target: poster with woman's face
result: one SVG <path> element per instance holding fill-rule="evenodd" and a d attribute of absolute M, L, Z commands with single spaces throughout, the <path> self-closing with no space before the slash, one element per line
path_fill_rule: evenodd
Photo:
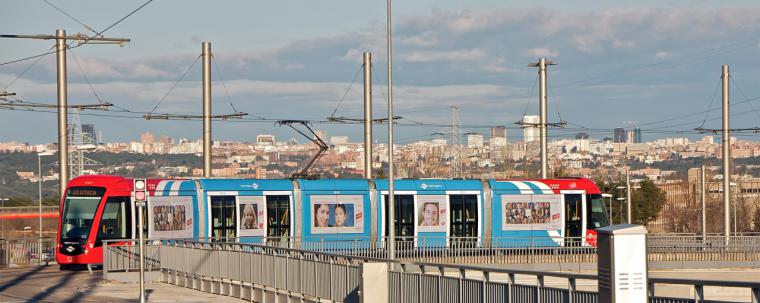
<path fill-rule="evenodd" d="M 560 195 L 501 195 L 503 208 L 502 216 L 502 230 L 556 230 L 561 229 L 561 204 Z"/>
<path fill-rule="evenodd" d="M 265 196 L 238 196 L 237 200 L 238 202 L 238 212 L 239 216 L 238 220 L 239 232 L 239 237 L 262 236 L 266 236 L 266 211 Z"/>
<path fill-rule="evenodd" d="M 193 226 L 192 197 L 186 196 L 149 196 L 148 205 L 150 209 L 148 212 L 148 221 L 149 237 L 152 239 L 179 238 L 189 238 L 193 237 Z"/>
<path fill-rule="evenodd" d="M 359 233 L 363 232 L 363 223 L 364 219 L 363 208 L 363 196 L 359 195 L 310 195 L 311 199 L 312 233 L 318 234 L 337 233 Z"/>
<path fill-rule="evenodd" d="M 417 228 L 418 232 L 446 232 L 447 228 L 447 210 L 446 195 L 418 195 L 416 203 L 417 215 L 416 222 L 417 220 Z"/>

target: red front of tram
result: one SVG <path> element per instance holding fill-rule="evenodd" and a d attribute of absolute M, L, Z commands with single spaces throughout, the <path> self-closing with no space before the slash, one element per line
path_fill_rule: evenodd
<path fill-rule="evenodd" d="M 57 234 L 58 242 L 56 249 L 56 260 L 62 269 L 74 265 L 94 264 L 98 265 L 103 263 L 103 241 L 115 239 L 131 239 L 133 222 L 131 197 L 133 185 L 131 179 L 115 176 L 96 175 L 98 176 L 82 176 L 72 179 L 69 183 L 61 203 Z"/>

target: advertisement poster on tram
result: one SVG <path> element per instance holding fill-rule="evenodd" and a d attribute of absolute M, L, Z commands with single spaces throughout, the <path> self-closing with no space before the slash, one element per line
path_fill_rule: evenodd
<path fill-rule="evenodd" d="M 447 200 L 445 195 L 418 195 L 416 203 L 417 214 L 416 219 L 418 232 L 447 232 L 447 220 L 448 216 L 447 213 L 448 209 L 447 204 Z"/>
<path fill-rule="evenodd" d="M 557 230 L 561 229 L 561 203 L 559 195 L 501 195 L 503 209 L 502 210 L 502 230 Z"/>
<path fill-rule="evenodd" d="M 348 233 L 362 233 L 364 221 L 363 202 L 363 196 L 359 195 L 310 195 L 311 202 L 312 218 L 311 231 L 315 234 Z"/>
<path fill-rule="evenodd" d="M 239 215 L 238 222 L 238 226 L 240 226 L 239 235 L 241 237 L 266 236 L 266 205 L 264 196 L 238 196 L 238 208 L 237 212 Z"/>
<path fill-rule="evenodd" d="M 150 196 L 148 202 L 148 226 L 149 238 L 154 239 L 164 239 L 173 238 L 177 239 L 193 237 L 193 220 L 192 197 L 186 196 Z"/>

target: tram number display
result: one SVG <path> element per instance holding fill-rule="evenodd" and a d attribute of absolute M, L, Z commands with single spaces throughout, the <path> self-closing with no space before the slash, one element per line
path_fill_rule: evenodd
<path fill-rule="evenodd" d="M 561 229 L 561 203 L 559 195 L 502 195 L 502 230 L 557 230 Z"/>
<path fill-rule="evenodd" d="M 101 197 L 104 191 L 103 189 L 89 188 L 71 188 L 73 189 L 69 189 L 69 191 L 68 196 L 87 197 Z"/>

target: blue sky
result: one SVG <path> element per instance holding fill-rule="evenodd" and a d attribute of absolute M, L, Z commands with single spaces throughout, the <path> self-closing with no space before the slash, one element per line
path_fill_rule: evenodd
<path fill-rule="evenodd" d="M 732 126 L 738 128 L 760 126 L 760 92 L 756 84 L 760 78 L 760 5 L 752 1 L 533 1 L 421 1 L 394 2 L 394 104 L 398 114 L 427 126 L 400 126 L 396 137 L 399 142 L 427 139 L 450 123 L 450 106 L 459 105 L 464 132 L 487 133 L 486 125 L 512 126 L 525 114 L 536 114 L 538 106 L 535 88 L 536 70 L 526 65 L 544 56 L 560 63 L 549 70 L 549 121 L 568 120 L 568 129 L 550 130 L 550 136 L 562 138 L 584 130 L 596 138 L 612 136 L 611 128 L 639 124 L 644 131 L 644 140 L 679 135 L 696 127 L 718 128 L 720 123 L 718 82 L 722 63 L 732 66 Z M 322 120 L 331 114 L 345 94 L 336 116 L 360 117 L 361 113 L 361 77 L 351 84 L 361 64 L 361 52 L 372 51 L 375 65 L 375 117 L 385 117 L 385 1 L 217 1 L 156 1 L 107 32 L 106 36 L 132 38 L 123 48 L 113 45 L 87 45 L 73 50 L 69 58 L 69 103 L 76 104 L 97 102 L 80 69 L 88 76 L 96 93 L 104 100 L 134 111 L 150 111 L 200 54 L 201 41 L 211 41 L 219 73 L 214 70 L 214 113 L 232 112 L 225 90 L 237 110 L 268 118 Z M 59 27 L 71 33 L 88 31 L 42 1 L 3 1 L 4 16 L 0 20 L 1 34 L 51 34 Z M 162 121 L 82 115 L 81 120 L 103 130 L 105 141 L 138 140 L 141 131 L 191 138 L 201 137 L 201 121 Z M 50 142 L 55 140 L 55 114 L 0 110 L 0 141 Z M 100 31 L 138 6 L 144 1 L 73 1 L 47 0 Z M 47 56 L 6 89 L 25 101 L 55 103 L 55 57 Z M 159 113 L 199 114 L 201 109 L 200 62 L 155 111 Z M 258 133 L 273 133 L 281 140 L 298 136 L 269 122 L 214 122 L 214 139 L 252 141 Z M 37 40 L 0 39 L 0 63 L 46 51 L 53 42 Z M 7 85 L 34 60 L 0 66 L 0 89 Z M 331 135 L 347 135 L 359 142 L 361 126 L 316 124 Z M 509 129 L 510 140 L 521 138 L 521 131 Z M 376 129 L 379 142 L 385 140 L 384 126 Z M 739 137 L 756 141 L 756 134 Z M 708 114 L 695 114 L 713 108 Z"/>

